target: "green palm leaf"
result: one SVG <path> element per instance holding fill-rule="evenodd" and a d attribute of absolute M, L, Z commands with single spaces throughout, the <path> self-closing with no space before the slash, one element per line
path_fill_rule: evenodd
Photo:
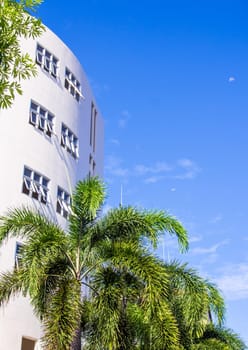
<path fill-rule="evenodd" d="M 197 341 L 206 335 L 209 310 L 215 315 L 220 324 L 223 320 L 224 308 L 223 300 L 215 286 L 197 275 L 195 271 L 176 262 L 165 264 L 151 254 L 149 249 L 152 244 L 155 248 L 160 236 L 166 232 L 177 237 L 181 250 L 186 250 L 188 246 L 187 233 L 181 224 L 173 217 L 161 211 L 146 211 L 131 207 L 121 207 L 110 210 L 104 217 L 101 211 L 105 198 L 105 185 L 97 178 L 89 178 L 77 184 L 72 200 L 72 214 L 69 220 L 69 230 L 65 231 L 42 215 L 24 207 L 11 210 L 4 216 L 0 217 L 0 244 L 13 237 L 23 241 L 20 263 L 18 267 L 0 276 L 0 305 L 6 304 L 12 298 L 19 294 L 29 295 L 36 314 L 41 320 L 44 331 L 43 343 L 46 349 L 81 350 L 81 329 L 84 335 L 84 348 L 92 350 L 127 350 L 131 349 L 144 350 L 169 350 L 190 349 L 190 345 L 198 346 Z M 215 339 L 216 344 L 220 341 Z"/>

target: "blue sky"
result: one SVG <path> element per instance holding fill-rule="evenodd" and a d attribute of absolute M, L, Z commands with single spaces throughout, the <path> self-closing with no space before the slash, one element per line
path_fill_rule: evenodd
<path fill-rule="evenodd" d="M 132 0 L 87 0 L 70 3 L 57 0 L 46 0 L 37 13 L 47 25 L 72 49 L 83 65 L 105 120 L 105 179 L 108 185 L 108 206 L 117 206 L 120 200 L 120 189 L 122 184 L 124 203 L 152 209 L 156 208 L 167 210 L 181 220 L 189 232 L 190 242 L 190 251 L 179 258 L 183 261 L 187 261 L 203 275 L 216 282 L 223 292 L 227 305 L 226 325 L 234 329 L 248 342 L 247 316 L 248 310 L 248 230 L 246 224 L 248 213 L 247 159 L 248 139 L 248 23 L 247 19 L 248 5 L 246 0 Z M 167 236 L 161 245 L 158 253 L 166 258 L 178 257 L 176 241 Z"/>

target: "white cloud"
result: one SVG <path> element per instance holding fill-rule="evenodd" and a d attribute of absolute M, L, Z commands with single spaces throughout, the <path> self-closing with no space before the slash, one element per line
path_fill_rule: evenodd
<path fill-rule="evenodd" d="M 175 189 L 174 187 L 170 189 L 171 192 L 175 192 L 176 191 L 176 187 Z"/>
<path fill-rule="evenodd" d="M 159 162 L 161 161 L 157 162 L 154 165 L 150 166 L 146 166 L 142 164 L 140 164 L 136 165 L 134 169 L 137 175 L 145 175 L 150 173 L 152 174 L 156 174 L 171 171 L 172 169 L 171 165 L 170 167 L 166 162 Z"/>
<path fill-rule="evenodd" d="M 105 169 L 106 173 L 112 175 L 121 177 L 125 177 L 129 175 L 129 171 L 128 169 L 121 166 L 122 162 L 123 161 L 119 158 L 114 156 L 109 156 L 106 158 Z"/>
<path fill-rule="evenodd" d="M 128 169 L 119 167 L 118 168 L 112 169 L 112 175 L 118 176 L 121 177 L 125 177 L 129 175 L 129 173 Z"/>
<path fill-rule="evenodd" d="M 148 171 L 149 173 L 149 168 L 144 165 L 140 164 L 138 165 L 136 165 L 134 169 L 137 174 L 139 175 L 143 175 L 147 173 Z"/>
<path fill-rule="evenodd" d="M 231 83 L 236 81 L 236 78 L 234 76 L 231 76 L 228 78 L 228 82 Z"/>
<path fill-rule="evenodd" d="M 127 124 L 127 120 L 122 118 L 118 120 L 118 124 L 119 128 L 124 129 L 125 128 Z"/>
<path fill-rule="evenodd" d="M 161 180 L 164 179 L 164 176 L 153 176 L 146 178 L 144 181 L 144 183 L 148 184 L 155 183 L 156 183 Z"/>
<path fill-rule="evenodd" d="M 118 123 L 119 128 L 124 129 L 127 125 L 128 122 L 130 118 L 130 114 L 129 111 L 125 110 L 124 109 L 121 113 L 121 117 L 119 118 Z"/>
<path fill-rule="evenodd" d="M 213 254 L 208 255 L 206 258 L 201 261 L 201 264 L 212 264 L 216 263 L 216 262 L 218 259 L 219 255 L 217 253 L 213 253 Z"/>
<path fill-rule="evenodd" d="M 193 236 L 190 236 L 189 239 L 189 243 L 194 243 L 198 242 L 202 240 L 202 237 L 200 236 L 195 236 L 197 235 Z"/>
<path fill-rule="evenodd" d="M 210 223 L 212 224 L 219 223 L 217 222 L 222 221 L 223 218 L 221 214 L 218 214 L 210 220 Z"/>
<path fill-rule="evenodd" d="M 194 162 L 192 160 L 186 158 L 178 160 L 178 165 L 182 167 L 182 168 L 186 168 L 187 169 L 192 167 L 193 165 L 194 167 Z"/>
<path fill-rule="evenodd" d="M 177 161 L 178 166 L 185 171 L 181 174 L 177 175 L 174 176 L 174 178 L 183 180 L 186 179 L 192 179 L 196 177 L 201 170 L 199 166 L 193 161 L 187 158 L 185 158 Z"/>
<path fill-rule="evenodd" d="M 191 249 L 191 254 L 199 255 L 202 254 L 215 254 L 220 247 L 228 244 L 229 242 L 229 240 L 225 240 L 210 246 L 212 247 L 198 247 Z"/>
<path fill-rule="evenodd" d="M 105 170 L 107 175 L 111 175 L 124 177 L 137 176 L 144 177 L 143 181 L 148 184 L 149 183 L 155 183 L 162 180 L 166 178 L 179 179 L 191 179 L 197 176 L 200 169 L 192 160 L 186 158 L 178 160 L 171 165 L 164 161 L 158 161 L 153 164 L 148 165 L 144 164 L 138 164 L 133 167 L 123 167 L 123 162 L 120 158 L 113 156 L 107 156 L 106 161 Z M 116 139 L 112 139 L 109 141 L 116 145 L 119 145 L 119 141 Z M 180 175 L 176 175 L 182 168 L 184 172 Z M 177 188 L 172 187 L 170 192 L 175 192 Z"/>
<path fill-rule="evenodd" d="M 222 270 L 222 275 L 215 279 L 215 281 L 218 286 L 223 292 L 226 298 L 230 300 L 248 299 L 248 263 L 242 263 L 240 264 L 228 265 Z"/>
<path fill-rule="evenodd" d="M 153 164 L 148 165 L 142 164 L 138 164 L 133 168 L 132 174 L 138 176 L 147 176 L 144 183 L 154 183 L 159 181 L 167 177 L 179 179 L 191 179 L 197 176 L 197 175 L 201 170 L 197 164 L 189 159 L 185 158 L 177 161 L 173 164 L 169 164 L 164 161 L 158 161 Z M 182 169 L 185 171 L 182 174 L 178 175 L 175 173 Z M 174 187 L 171 190 L 172 192 L 176 190 Z M 171 175 L 166 175 L 171 172 Z"/>

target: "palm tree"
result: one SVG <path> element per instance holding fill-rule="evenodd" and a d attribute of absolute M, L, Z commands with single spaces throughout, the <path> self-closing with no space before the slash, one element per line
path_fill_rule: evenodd
<path fill-rule="evenodd" d="M 230 329 L 223 327 L 216 326 L 212 324 L 209 324 L 201 338 L 195 339 L 194 343 L 191 348 L 191 350 L 210 350 L 214 349 L 219 350 L 243 350 L 247 349 L 247 347 L 238 334 L 237 334 Z"/>
<path fill-rule="evenodd" d="M 172 311 L 176 318 L 180 334 L 180 343 L 183 349 L 188 350 L 242 350 L 246 349 L 245 344 L 237 334 L 223 326 L 225 310 L 224 300 L 215 285 L 207 280 L 200 277 L 194 269 L 189 268 L 187 264 L 180 264 L 176 261 L 164 265 L 169 276 L 170 285 L 168 297 L 170 301 Z"/>
<path fill-rule="evenodd" d="M 146 284 L 141 280 L 131 274 L 127 271 L 109 265 L 102 268 L 94 278 L 93 283 L 99 294 L 93 297 L 89 306 L 88 313 L 88 320 L 84 328 L 85 334 L 91 334 L 90 340 L 86 348 L 91 350 L 101 348 L 101 345 L 110 343 L 111 335 L 106 332 L 107 326 L 107 322 L 112 320 L 110 318 L 106 321 L 105 314 L 101 310 L 109 310 L 114 318 L 118 312 L 120 338 L 126 340 L 121 345 L 120 349 L 137 349 L 141 350 L 156 349 L 170 349 L 169 344 L 165 345 L 161 340 L 164 338 L 160 335 L 167 331 L 169 319 L 173 323 L 176 318 L 177 329 L 174 331 L 179 334 L 180 344 L 177 344 L 177 350 L 181 344 L 181 348 L 187 350 L 191 349 L 194 339 L 203 336 L 209 323 L 208 315 L 210 310 L 221 326 L 224 316 L 224 302 L 219 292 L 214 285 L 200 277 L 193 269 L 188 268 L 186 264 L 179 264 L 177 261 L 167 264 L 155 259 L 154 263 L 158 272 L 161 268 L 167 275 L 167 281 L 163 282 L 166 286 L 166 294 L 163 301 L 165 306 L 161 306 L 161 301 L 156 300 L 153 306 L 157 312 L 150 314 L 150 311 L 143 302 L 144 295 L 146 294 Z M 93 332 L 96 328 L 102 330 L 102 334 L 99 335 L 99 331 Z M 160 310 L 160 319 L 157 318 L 158 310 Z M 171 311 L 174 316 L 174 321 L 171 315 Z"/>
<path fill-rule="evenodd" d="M 88 305 L 88 319 L 86 320 L 84 329 L 85 335 L 88 340 L 86 348 L 87 350 L 111 348 L 120 350 L 139 349 L 176 349 L 179 344 L 177 339 L 179 335 L 176 320 L 172 313 L 167 299 L 168 275 L 166 271 L 159 261 L 147 253 L 140 262 L 144 266 L 149 267 L 150 272 L 154 275 L 151 281 L 147 278 L 138 273 L 133 274 L 132 271 L 140 269 L 140 265 L 131 257 L 131 263 L 138 265 L 133 269 L 119 264 L 120 259 L 117 264 L 113 264 L 101 267 L 91 282 L 98 293 L 92 296 L 91 301 Z M 114 332 L 113 326 L 117 328 L 117 332 Z"/>
<path fill-rule="evenodd" d="M 179 341 L 176 319 L 171 311 L 166 298 L 167 294 L 168 276 L 166 271 L 149 252 L 146 242 L 157 245 L 159 234 L 165 231 L 176 236 L 182 249 L 187 249 L 188 244 L 186 231 L 176 219 L 160 211 L 143 211 L 130 207 L 120 207 L 109 211 L 105 216 L 101 216 L 101 209 L 105 199 L 105 186 L 98 178 L 89 178 L 77 184 L 72 201 L 72 214 L 69 220 L 69 229 L 65 231 L 42 215 L 26 207 L 10 210 L 7 215 L 0 218 L 0 243 L 13 236 L 23 239 L 24 243 L 21 249 L 21 260 L 19 267 L 2 274 L 0 280 L 0 306 L 8 302 L 11 297 L 18 294 L 29 295 L 31 303 L 44 328 L 43 342 L 46 349 L 60 350 L 81 349 L 81 323 L 88 304 L 85 297 L 90 289 L 94 305 L 98 309 L 97 330 L 93 335 L 88 332 L 89 338 L 88 344 L 93 343 L 96 338 L 100 340 L 95 349 L 125 350 L 125 336 L 123 332 L 126 314 L 125 296 L 132 288 L 130 284 L 125 284 L 124 271 L 127 278 L 132 278 L 142 286 L 141 308 L 136 312 L 142 309 L 145 322 L 154 345 L 149 349 L 176 349 Z M 119 297 L 112 279 L 121 274 L 120 284 L 126 285 Z M 108 288 L 101 288 L 99 284 L 101 273 L 110 278 Z M 131 303 L 132 307 L 135 308 L 136 303 Z M 121 301 L 123 308 L 118 307 Z M 134 287 L 134 298 L 136 292 Z"/>
<path fill-rule="evenodd" d="M 166 270 L 170 277 L 169 278 L 170 284 L 168 297 L 170 301 L 171 308 L 176 318 L 180 332 L 181 344 L 186 349 L 190 349 L 193 339 L 201 337 L 213 318 L 217 320 L 218 325 L 222 325 L 224 320 L 225 307 L 223 299 L 215 285 L 199 276 L 197 272 L 186 264 L 180 264 L 177 260 L 165 265 Z M 211 312 L 211 319 L 209 316 Z"/>

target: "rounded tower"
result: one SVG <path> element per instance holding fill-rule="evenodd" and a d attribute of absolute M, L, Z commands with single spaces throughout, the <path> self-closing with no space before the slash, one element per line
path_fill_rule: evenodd
<path fill-rule="evenodd" d="M 22 83 L 23 95 L 17 96 L 13 105 L 10 109 L 0 111 L 0 158 L 1 170 L 0 193 L 0 214 L 4 214 L 10 208 L 26 205 L 34 207 L 52 220 L 57 222 L 66 229 L 68 216 L 70 212 L 70 204 L 72 191 L 77 181 L 87 176 L 103 176 L 103 121 L 84 72 L 78 60 L 63 42 L 51 30 L 47 29 L 37 40 L 30 39 L 21 41 L 21 47 L 23 51 L 28 53 L 36 61 L 38 76 Z M 33 314 L 32 309 L 27 299 L 20 297 L 11 300 L 7 306 L 0 308 L 0 350 L 28 350 L 39 349 L 38 341 L 41 336 L 40 324 Z M 0 254 L 0 271 L 6 271 L 18 263 L 18 252 L 21 242 L 13 239 L 1 247 Z"/>

